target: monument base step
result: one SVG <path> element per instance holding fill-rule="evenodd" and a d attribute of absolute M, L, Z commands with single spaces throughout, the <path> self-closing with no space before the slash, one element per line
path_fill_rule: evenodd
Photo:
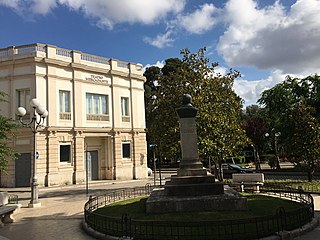
<path fill-rule="evenodd" d="M 231 189 L 225 190 L 224 194 L 218 195 L 197 196 L 193 197 L 183 197 L 167 196 L 163 188 L 153 190 L 151 194 L 146 203 L 146 212 L 150 214 L 166 213 L 173 212 L 184 212 L 201 211 L 205 212 L 210 211 L 218 211 L 233 210 L 231 211 L 247 210 L 247 199 L 235 191 Z"/>
<path fill-rule="evenodd" d="M 169 181 L 166 182 L 166 184 L 193 184 L 210 183 L 218 183 L 213 175 L 209 174 L 211 175 L 201 176 L 181 176 L 173 175 L 171 176 Z"/>

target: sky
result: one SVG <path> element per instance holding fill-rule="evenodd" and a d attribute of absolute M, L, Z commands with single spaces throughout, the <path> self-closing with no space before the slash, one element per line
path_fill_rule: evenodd
<path fill-rule="evenodd" d="M 238 95 L 245 100 L 245 105 L 255 104 L 263 91 L 270 88 L 284 80 L 287 75 L 301 78 L 320 72 L 320 0 L 183 0 L 45 0 L 0 0 L 0 48 L 36 43 L 50 44 L 63 48 L 134 63 L 140 63 L 145 67 L 155 65 L 162 67 L 166 59 L 174 57 L 181 58 L 180 50 L 187 48 L 193 52 L 197 52 L 199 48 L 207 47 L 206 56 L 213 62 L 220 62 L 216 71 L 224 74 L 231 68 L 241 72 L 241 77 L 235 80 L 234 89 Z"/>

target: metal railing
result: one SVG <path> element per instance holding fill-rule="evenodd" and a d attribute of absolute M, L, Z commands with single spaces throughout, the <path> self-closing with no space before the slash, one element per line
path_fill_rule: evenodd
<path fill-rule="evenodd" d="M 103 114 L 86 114 L 86 118 L 87 120 L 98 121 L 108 121 L 110 120 L 109 115 Z"/>
<path fill-rule="evenodd" d="M 136 220 L 125 214 L 120 218 L 102 215 L 95 212 L 98 208 L 117 201 L 149 194 L 153 188 L 149 185 L 144 188 L 137 188 L 113 192 L 102 196 L 90 197 L 84 208 L 85 221 L 89 227 L 103 234 L 121 237 L 125 236 L 131 239 L 146 239 L 153 240 L 176 239 L 215 239 L 219 240 L 246 239 L 254 239 L 273 235 L 285 230 L 292 230 L 302 226 L 311 221 L 314 216 L 314 210 L 313 199 L 310 194 L 299 191 L 282 192 L 278 190 L 273 191 L 269 190 L 262 190 L 263 194 L 272 195 L 277 195 L 277 197 L 293 200 L 301 203 L 301 207 L 291 211 L 286 211 L 282 208 L 279 208 L 274 215 L 252 218 L 231 220 L 201 221 L 194 222 L 186 221 L 182 222 L 174 221 L 164 221 Z"/>
<path fill-rule="evenodd" d="M 19 199 L 18 196 L 19 195 L 13 194 L 9 194 L 9 196 L 8 203 L 11 204 L 18 204 Z"/>
<path fill-rule="evenodd" d="M 64 120 L 71 120 L 71 113 L 69 112 L 60 112 L 59 115 L 59 119 Z"/>

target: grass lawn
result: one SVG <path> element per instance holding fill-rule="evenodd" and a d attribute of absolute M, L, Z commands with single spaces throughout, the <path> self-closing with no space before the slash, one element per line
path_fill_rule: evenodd
<path fill-rule="evenodd" d="M 283 207 L 287 211 L 293 210 L 298 208 L 301 206 L 299 203 L 281 199 L 267 196 L 252 194 L 244 194 L 248 200 L 248 205 L 249 209 L 246 211 L 233 211 L 231 208 L 230 211 L 195 212 L 174 213 L 162 214 L 146 214 L 145 206 L 147 197 L 136 198 L 118 202 L 96 210 L 96 213 L 113 217 L 120 217 L 124 214 L 128 214 L 132 219 L 141 220 L 161 220 L 180 221 L 221 220 L 242 219 L 270 215 L 274 215 L 279 207 Z"/>
<path fill-rule="evenodd" d="M 101 208 L 96 210 L 94 215 L 87 219 L 94 224 L 96 230 L 103 233 L 114 236 L 125 236 L 130 232 L 134 239 L 175 240 L 177 239 L 192 240 L 201 240 L 205 239 L 226 240 L 232 239 L 243 240 L 255 239 L 272 235 L 279 230 L 276 216 L 276 211 L 282 206 L 286 212 L 300 208 L 302 205 L 296 202 L 273 197 L 246 193 L 242 194 L 248 198 L 248 210 L 244 211 L 235 211 L 231 209 L 227 211 L 195 212 L 191 212 L 160 214 L 146 214 L 146 203 L 147 197 L 142 197 L 118 202 Z M 299 227 L 294 220 L 292 223 L 290 216 L 284 229 L 289 230 Z M 126 214 L 131 220 L 124 222 L 123 214 Z M 263 217 L 256 221 L 257 217 Z"/>

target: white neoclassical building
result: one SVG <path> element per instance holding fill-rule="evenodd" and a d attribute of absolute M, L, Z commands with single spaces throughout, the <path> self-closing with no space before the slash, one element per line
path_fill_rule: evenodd
<path fill-rule="evenodd" d="M 44 125 L 36 135 L 37 153 L 38 151 L 37 168 L 38 184 L 46 186 L 83 183 L 88 173 L 89 181 L 108 179 L 130 179 L 147 178 L 147 172 L 144 93 L 144 79 L 141 65 L 106 58 L 44 44 L 31 44 L 20 46 L 13 46 L 0 49 L 0 91 L 7 93 L 10 102 L 0 102 L 0 113 L 17 120 L 16 109 L 21 106 L 27 108 L 27 115 L 23 118 L 27 122 L 30 118 L 30 99 L 37 98 L 49 113 Z M 33 161 L 33 135 L 30 128 L 20 128 L 12 142 L 12 146 L 21 154 L 18 159 L 10 161 L 7 170 L 0 175 L 0 185 L 10 187 L 30 186 L 30 180 Z"/>

